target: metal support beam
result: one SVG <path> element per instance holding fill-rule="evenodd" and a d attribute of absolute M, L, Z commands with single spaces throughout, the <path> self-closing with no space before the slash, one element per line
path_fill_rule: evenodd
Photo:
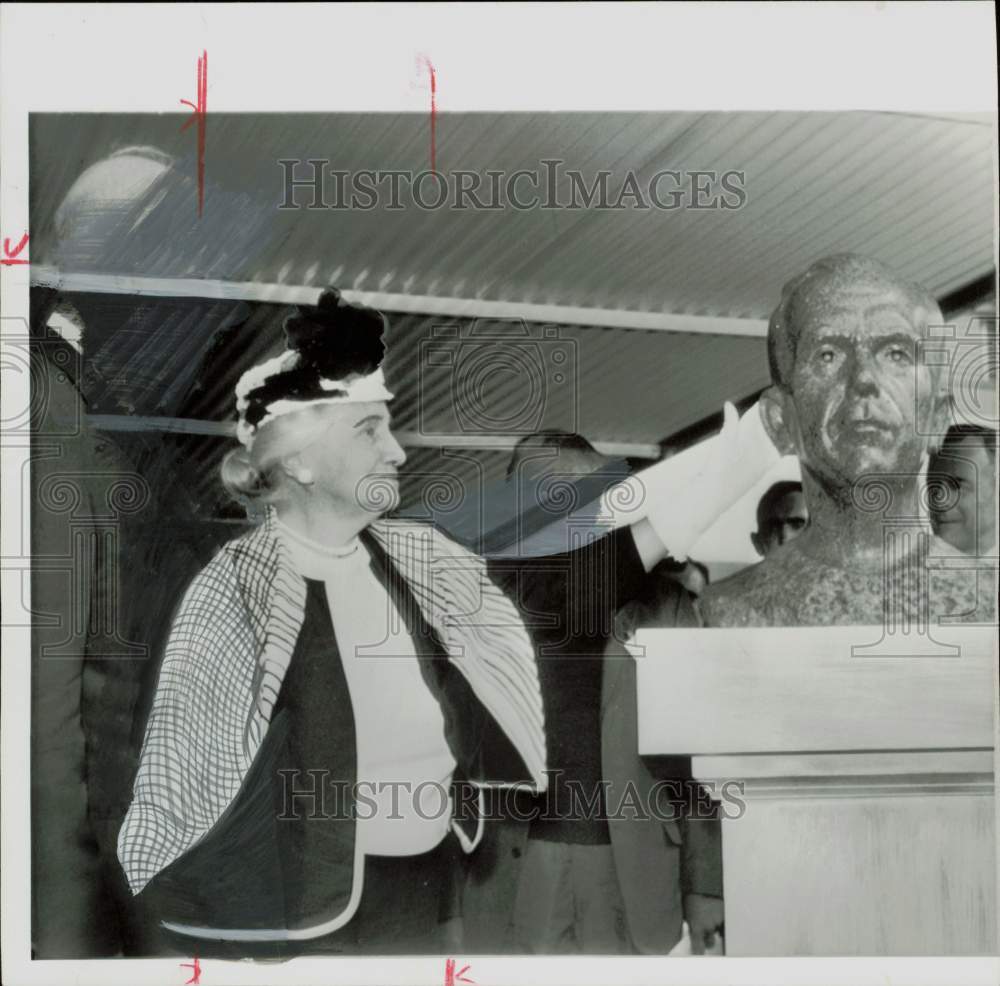
<path fill-rule="evenodd" d="M 960 312 L 971 307 L 996 295 L 997 273 L 994 269 L 987 274 L 958 288 L 939 298 L 938 303 L 945 317 L 949 317 L 952 313 Z"/>
<path fill-rule="evenodd" d="M 342 294 L 347 301 L 393 312 L 453 318 L 520 319 L 529 322 L 697 334 L 723 335 L 764 338 L 767 330 L 767 320 L 581 307 L 562 305 L 343 290 Z M 258 302 L 290 305 L 315 303 L 323 287 L 224 281 L 190 278 L 135 277 L 104 274 L 62 273 L 53 268 L 38 267 L 31 271 L 32 286 L 49 287 L 71 293 L 129 294 L 144 297 L 175 297 Z"/>
<path fill-rule="evenodd" d="M 179 434 L 191 434 L 235 438 L 235 423 L 160 416 L 88 414 L 86 420 L 91 427 L 101 431 L 138 432 L 158 431 Z M 393 433 L 404 448 L 460 448 L 489 451 L 511 451 L 524 435 L 425 435 L 415 431 L 400 430 Z M 610 457 L 656 459 L 660 458 L 660 446 L 655 443 L 643 443 L 608 441 L 595 441 L 594 446 L 599 452 Z"/>

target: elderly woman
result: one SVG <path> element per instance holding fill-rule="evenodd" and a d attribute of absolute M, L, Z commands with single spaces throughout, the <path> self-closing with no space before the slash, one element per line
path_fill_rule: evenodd
<path fill-rule="evenodd" d="M 315 308 L 301 309 L 286 322 L 286 352 L 244 374 L 237 388 L 239 447 L 222 463 L 223 482 L 265 517 L 259 528 L 225 545 L 189 587 L 174 620 L 151 710 L 132 801 L 119 838 L 119 856 L 133 893 L 148 898 L 177 950 L 202 955 L 291 955 L 306 951 L 338 953 L 443 951 L 461 853 L 473 851 L 483 831 L 470 782 L 545 786 L 545 746 L 538 678 L 531 644 L 515 608 L 487 578 L 483 562 L 426 525 L 378 519 L 395 502 L 403 452 L 391 433 L 382 371 L 384 318 L 378 312 L 347 306 L 335 291 L 326 291 Z M 487 729 L 491 751 L 503 746 L 508 773 L 484 778 L 480 758 Z"/>

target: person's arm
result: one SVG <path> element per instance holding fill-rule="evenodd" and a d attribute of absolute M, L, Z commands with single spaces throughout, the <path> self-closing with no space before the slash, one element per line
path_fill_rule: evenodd
<path fill-rule="evenodd" d="M 619 609 L 636 598 L 644 589 L 647 572 L 633 528 L 623 526 L 575 550 L 547 559 L 552 565 L 564 567 L 567 577 L 565 600 L 568 608 L 566 615 L 570 622 L 584 613 L 587 625 L 610 628 Z"/>
<path fill-rule="evenodd" d="M 660 562 L 669 556 L 668 549 L 648 518 L 644 518 L 631 525 L 630 529 L 635 547 L 645 572 L 649 573 Z"/>
<path fill-rule="evenodd" d="M 641 471 L 607 493 L 603 499 L 604 512 L 631 521 L 635 543 L 647 572 L 667 556 L 682 563 L 701 536 L 730 508 L 760 481 L 781 457 L 764 430 L 757 404 L 740 417 L 731 403 L 724 406 L 724 424 L 720 433 L 709 441 L 703 467 L 695 477 L 679 483 L 673 462 L 668 459 Z"/>
<path fill-rule="evenodd" d="M 490 559 L 488 563 L 489 576 L 518 608 L 529 628 L 545 637 L 565 637 L 586 613 L 587 626 L 610 628 L 618 611 L 642 592 L 648 574 L 635 537 L 634 527 L 623 526 L 612 530 L 604 528 L 601 536 L 570 550 L 564 548 L 567 539 L 565 530 L 551 540 L 553 551 L 521 557 L 513 556 Z"/>

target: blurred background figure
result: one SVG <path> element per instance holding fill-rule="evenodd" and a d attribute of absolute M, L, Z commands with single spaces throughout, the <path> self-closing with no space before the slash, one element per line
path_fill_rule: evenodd
<path fill-rule="evenodd" d="M 481 513 L 477 502 L 470 518 L 477 530 L 473 550 L 481 550 L 486 557 L 532 557 L 558 555 L 609 533 L 607 524 L 599 520 L 600 496 L 630 473 L 625 459 L 604 456 L 582 435 L 558 429 L 547 429 L 522 436 L 512 451 L 503 483 L 488 490 L 481 501 L 485 508 Z M 454 516 L 447 520 L 455 525 Z"/>
<path fill-rule="evenodd" d="M 157 933 L 130 899 L 116 855 L 117 833 L 127 808 L 138 751 L 145 689 L 155 672 L 169 616 L 185 584 L 212 546 L 177 518 L 188 500 L 163 434 L 98 431 L 90 417 L 97 410 L 125 415 L 135 412 L 127 393 L 149 387 L 167 359 L 149 340 L 164 318 L 151 303 L 129 296 L 104 296 L 33 285 L 31 297 L 31 360 L 44 395 L 33 420 L 32 499 L 32 609 L 50 619 L 37 619 L 32 631 L 32 810 L 33 848 L 32 938 L 35 957 L 45 959 L 145 954 Z M 62 274 L 122 269 L 143 274 L 167 248 L 166 229 L 175 213 L 170 195 L 188 196 L 191 183 L 178 174 L 173 158 L 152 147 L 127 147 L 93 163 L 74 180 L 55 210 L 53 238 L 43 260 Z M 53 491 L 71 486 L 79 502 L 68 512 Z M 54 557 L 72 573 L 52 570 Z"/>
<path fill-rule="evenodd" d="M 997 482 L 996 471 L 997 431 L 979 425 L 959 424 L 949 428 L 942 446 L 930 458 L 928 472 L 930 517 L 934 533 L 960 551 L 970 555 L 993 556 L 998 553 L 997 526 Z M 943 490 L 936 484 L 944 484 Z"/>
<path fill-rule="evenodd" d="M 113 601 L 121 531 L 115 520 L 107 520 L 118 480 L 127 483 L 135 478 L 114 447 L 88 430 L 83 423 L 85 406 L 77 386 L 79 370 L 78 349 L 46 324 L 52 313 L 50 298 L 40 305 L 36 296 L 32 311 L 32 383 L 42 397 L 34 403 L 32 421 L 33 457 L 30 470 L 32 513 L 31 643 L 32 950 L 35 958 L 55 959 L 109 957 L 121 950 L 121 935 L 111 876 L 102 855 L 98 828 L 92 810 L 88 751 L 94 738 L 87 715 L 88 697 L 103 689 L 103 677 L 93 673 L 105 655 L 134 656 L 139 649 L 122 640 L 123 612 Z M 104 730 L 109 733 L 121 724 L 114 720 Z M 132 487 L 141 502 L 142 490 Z"/>
<path fill-rule="evenodd" d="M 514 448 L 506 472 L 508 480 L 517 475 L 527 478 L 537 478 L 551 473 L 556 469 L 560 475 L 584 475 L 597 471 L 611 461 L 604 456 L 583 436 L 559 429 L 547 429 L 523 437 Z"/>
<path fill-rule="evenodd" d="M 807 526 L 809 518 L 801 482 L 782 481 L 774 484 L 766 491 L 759 501 L 756 514 L 757 530 L 750 535 L 754 547 L 762 557 L 767 557 L 772 551 L 798 536 Z"/>

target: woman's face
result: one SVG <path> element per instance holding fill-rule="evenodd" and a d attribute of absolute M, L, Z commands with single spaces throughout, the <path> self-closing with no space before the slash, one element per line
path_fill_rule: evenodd
<path fill-rule="evenodd" d="M 360 402 L 341 404 L 322 405 L 306 410 L 311 420 L 302 424 L 309 432 L 294 458 L 295 464 L 290 470 L 292 475 L 307 473 L 311 492 L 323 494 L 334 502 L 339 509 L 349 513 L 383 514 L 397 504 L 399 495 L 398 470 L 407 457 L 389 429 L 390 417 L 386 402 Z"/>

